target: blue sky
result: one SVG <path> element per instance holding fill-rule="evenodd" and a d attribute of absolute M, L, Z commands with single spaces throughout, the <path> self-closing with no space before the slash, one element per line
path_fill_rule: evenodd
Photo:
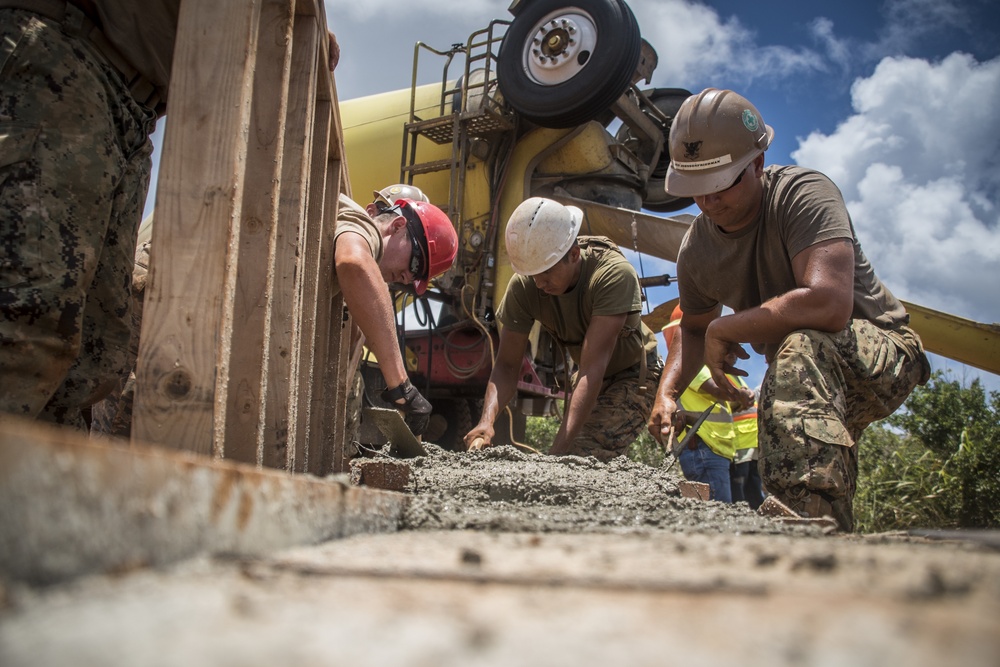
<path fill-rule="evenodd" d="M 1000 322 L 1000 12 L 991 0 L 843 0 L 823 3 L 787 0 L 693 2 L 689 0 L 629 0 L 644 36 L 660 55 L 651 86 L 686 88 L 695 92 L 709 86 L 735 89 L 753 102 L 777 134 L 766 156 L 769 163 L 807 165 L 830 175 L 843 192 L 862 244 L 881 278 L 901 298 L 982 322 Z M 409 86 L 415 40 L 443 50 L 496 18 L 508 18 L 508 1 L 470 0 L 367 0 L 361 4 L 326 1 L 327 20 L 340 41 L 342 56 L 335 78 L 341 100 Z M 932 365 L 965 382 L 981 375 L 988 388 L 1000 390 L 1000 378 L 936 356 Z M 645 255 L 640 261 L 645 275 L 674 274 L 674 266 Z M 652 306 L 677 294 L 673 287 L 649 291 Z M 751 382 L 759 382 L 764 364 L 756 356 L 747 367 Z"/>

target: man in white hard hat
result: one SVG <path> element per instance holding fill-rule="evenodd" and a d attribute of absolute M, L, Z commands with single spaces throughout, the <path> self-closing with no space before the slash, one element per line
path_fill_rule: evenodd
<path fill-rule="evenodd" d="M 603 237 L 578 236 L 583 216 L 581 209 L 534 196 L 519 204 L 509 220 L 505 234 L 506 246 L 514 276 L 498 309 L 497 320 L 502 324 L 498 353 L 487 388 L 480 422 L 465 436 L 467 446 L 481 438 L 488 446 L 492 441 L 496 416 L 513 396 L 532 327 L 537 320 L 570 354 L 579 369 L 561 424 L 548 453 L 558 455 L 592 456 L 604 462 L 623 453 L 641 432 L 652 404 L 653 390 L 661 368 L 655 336 L 640 320 L 641 294 L 636 272 L 613 242 Z"/>
<path fill-rule="evenodd" d="M 741 343 L 752 344 L 769 362 L 759 399 L 759 460 L 762 482 L 786 510 L 808 517 L 830 516 L 846 531 L 853 530 L 853 502 L 857 473 L 856 440 L 871 422 L 895 412 L 916 385 L 926 381 L 930 371 L 919 337 L 908 325 L 908 313 L 875 274 L 858 241 L 840 191 L 825 175 L 799 166 L 764 166 L 764 154 L 775 133 L 749 101 L 732 91 L 710 88 L 685 100 L 672 123 L 669 139 L 671 160 L 665 183 L 668 194 L 693 198 L 701 211 L 682 243 L 677 264 L 681 308 L 681 345 L 670 350 L 648 427 L 659 441 L 678 425 L 677 398 L 704 363 L 715 381 L 736 401 L 739 391 L 724 375 L 729 372 L 746 375 L 725 362 L 727 353 L 749 358 Z M 723 305 L 733 308 L 734 314 L 722 316 Z"/>

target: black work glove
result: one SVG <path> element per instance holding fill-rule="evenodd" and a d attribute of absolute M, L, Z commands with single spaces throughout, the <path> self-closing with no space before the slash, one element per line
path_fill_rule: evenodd
<path fill-rule="evenodd" d="M 392 389 L 386 389 L 381 394 L 381 398 L 395 408 L 404 412 L 404 421 L 415 435 L 422 435 L 427 428 L 432 410 L 432 406 L 411 383 L 408 378 L 398 386 Z M 398 399 L 404 399 L 405 403 L 398 403 Z"/>

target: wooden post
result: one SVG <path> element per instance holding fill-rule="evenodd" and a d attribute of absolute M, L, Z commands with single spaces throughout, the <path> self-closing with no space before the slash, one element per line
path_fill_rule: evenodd
<path fill-rule="evenodd" d="M 169 100 L 169 110 L 161 164 L 151 250 L 151 265 L 139 351 L 133 433 L 137 439 L 222 457 L 229 376 L 237 255 L 241 226 L 242 195 L 260 8 L 259 0 L 221 0 L 217 2 L 184 2 L 180 9 Z"/>
<path fill-rule="evenodd" d="M 138 440 L 261 465 L 322 474 L 345 469 L 343 420 L 347 386 L 341 300 L 330 297 L 338 195 L 349 191 L 335 87 L 329 70 L 325 12 L 319 0 L 221 0 L 210 3 L 182 3 L 152 244 L 152 264 L 139 355 L 133 435 Z"/>
<path fill-rule="evenodd" d="M 268 424 L 260 419 L 263 396 L 262 386 L 266 386 L 265 351 L 268 299 L 268 271 L 273 254 L 279 219 L 279 190 L 286 130 L 287 99 L 290 80 L 293 18 L 288 0 L 265 0 L 261 10 L 257 64 L 254 80 L 253 103 L 248 141 L 247 169 L 242 194 L 243 202 L 236 299 L 234 306 L 234 335 L 226 420 L 224 456 L 250 463 L 264 462 L 272 467 L 275 461 L 284 461 L 285 454 L 283 446 L 277 452 L 272 449 L 279 439 L 268 432 Z"/>

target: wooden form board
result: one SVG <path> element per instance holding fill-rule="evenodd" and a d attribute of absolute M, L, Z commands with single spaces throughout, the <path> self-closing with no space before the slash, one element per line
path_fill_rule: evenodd
<path fill-rule="evenodd" d="M 133 438 L 155 444 L 264 466 L 322 475 L 345 470 L 344 421 L 347 388 L 346 331 L 341 297 L 331 298 L 333 239 L 339 193 L 349 193 L 335 85 L 328 64 L 329 43 L 323 3 L 318 0 L 222 0 L 210 3 L 182 2 L 180 14 L 156 204 L 149 279 L 139 353 Z"/>

